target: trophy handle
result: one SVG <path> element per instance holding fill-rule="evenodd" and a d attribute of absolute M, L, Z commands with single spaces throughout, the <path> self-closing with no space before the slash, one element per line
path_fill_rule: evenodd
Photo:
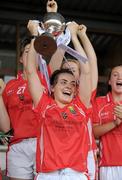
<path fill-rule="evenodd" d="M 65 27 L 65 21 L 64 17 L 60 14 L 55 12 L 50 12 L 46 14 L 45 15 L 43 19 L 43 23 L 44 27 L 43 27 L 45 32 L 40 35 L 40 36 L 35 39 L 34 43 L 34 47 L 37 52 L 37 53 L 41 54 L 44 59 L 47 60 L 48 58 L 48 60 L 47 64 L 48 63 L 52 56 L 55 52 L 57 49 L 57 47 L 56 38 L 64 31 Z"/>

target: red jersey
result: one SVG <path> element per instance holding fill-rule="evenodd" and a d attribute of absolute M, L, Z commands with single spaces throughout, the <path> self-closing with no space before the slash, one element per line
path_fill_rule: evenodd
<path fill-rule="evenodd" d="M 89 142 L 87 125 L 85 112 L 78 105 L 77 100 L 72 101 L 71 103 L 63 108 L 59 108 L 56 103 L 52 98 L 47 96 L 44 93 L 35 111 L 38 112 L 39 117 L 40 115 L 41 134 L 39 134 L 37 146 L 37 172 L 49 172 L 60 169 L 65 168 L 71 168 L 75 170 L 84 172 L 87 171 L 87 156 L 89 148 L 88 145 Z"/>
<path fill-rule="evenodd" d="M 86 120 L 88 129 L 89 139 L 89 150 L 96 150 L 97 148 L 97 147 L 94 136 L 93 131 L 92 124 L 93 124 L 92 120 L 93 122 L 93 108 L 91 107 L 87 109 L 86 108 L 78 98 L 77 101 L 78 106 L 82 105 L 81 106 L 81 107 L 85 113 L 86 115 Z M 91 100 L 92 102 L 95 96 L 95 91 L 93 91 L 92 94 Z"/>
<path fill-rule="evenodd" d="M 105 134 L 106 135 L 101 136 L 100 141 L 100 166 L 122 166 L 122 129 L 122 124 L 117 127 Z M 112 98 L 111 92 L 106 95 L 107 96 L 101 97 L 96 98 L 96 101 L 94 105 L 95 109 L 95 114 L 94 123 L 104 124 L 105 123 L 111 122 L 116 118 L 113 112 L 113 109 L 116 104 L 114 102 Z"/>
<path fill-rule="evenodd" d="M 22 73 L 19 73 L 17 79 L 14 79 L 8 82 L 3 93 L 3 98 L 11 121 L 11 125 L 14 131 L 14 135 L 12 139 L 11 138 L 11 143 L 15 143 L 20 141 L 23 139 L 27 138 L 31 138 L 36 137 L 37 133 L 37 118 L 35 115 L 35 114 L 32 109 L 33 104 L 32 101 L 28 88 L 27 80 L 24 80 L 22 76 Z M 40 78 L 43 83 L 44 87 L 45 86 L 45 82 L 41 75 L 40 74 Z"/>
<path fill-rule="evenodd" d="M 88 120 L 87 123 L 89 135 L 90 143 L 90 150 L 97 150 L 97 147 L 95 139 L 93 132 L 93 126 L 92 128 L 93 124 L 93 108 L 92 107 L 88 109 L 87 116 L 88 117 L 87 120 Z"/>

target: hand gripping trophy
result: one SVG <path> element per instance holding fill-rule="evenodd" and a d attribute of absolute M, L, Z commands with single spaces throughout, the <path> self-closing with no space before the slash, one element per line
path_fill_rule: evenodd
<path fill-rule="evenodd" d="M 48 64 L 52 56 L 55 52 L 57 49 L 58 46 L 69 54 L 77 59 L 82 60 L 80 61 L 86 62 L 87 59 L 83 57 L 77 52 L 73 49 L 68 46 L 68 43 L 69 45 L 71 39 L 71 35 L 69 30 L 67 27 L 68 23 L 70 23 L 71 22 L 65 23 L 64 17 L 59 13 L 57 13 L 57 3 L 53 0 L 48 0 L 47 5 L 47 13 L 44 15 L 43 20 L 38 28 L 38 30 L 39 36 L 35 39 L 34 44 L 35 49 L 42 57 L 47 63 Z"/>
<path fill-rule="evenodd" d="M 34 46 L 35 50 L 45 58 L 43 59 L 49 59 L 55 52 L 57 48 L 57 45 L 56 40 L 60 34 L 64 31 L 65 27 L 65 20 L 63 16 L 59 13 L 55 12 L 51 12 L 50 13 L 48 9 L 48 13 L 47 13 L 44 15 L 42 23 L 40 23 L 40 27 L 38 28 L 39 34 L 39 36 L 35 39 Z M 49 2 L 51 6 L 52 9 L 53 4 L 51 4 L 56 2 L 52 0 L 53 1 L 48 1 L 48 4 Z M 55 11 L 57 11 L 56 9 Z"/>

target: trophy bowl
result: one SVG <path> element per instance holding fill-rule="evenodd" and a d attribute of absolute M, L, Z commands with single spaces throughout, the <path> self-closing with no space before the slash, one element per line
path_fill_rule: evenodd
<path fill-rule="evenodd" d="M 45 60 L 51 58 L 52 56 L 55 52 L 57 48 L 57 45 L 54 39 L 53 38 L 53 37 L 50 33 L 46 32 L 44 33 L 40 36 L 35 39 L 34 43 L 34 47 L 36 51 L 37 52 L 43 56 Z"/>
<path fill-rule="evenodd" d="M 45 15 L 43 19 L 44 25 L 45 30 L 52 34 L 53 34 L 54 38 L 55 37 L 63 32 L 65 28 L 65 21 L 64 17 L 59 13 L 52 12 L 45 14 Z"/>
<path fill-rule="evenodd" d="M 65 28 L 65 21 L 64 17 L 60 14 L 55 12 L 48 12 L 50 13 L 46 13 L 43 19 L 43 29 L 45 32 L 43 33 L 35 39 L 34 43 L 34 47 L 36 51 L 44 57 L 44 59 L 48 58 L 48 59 L 52 57 L 52 56 L 55 52 L 57 48 L 56 39 L 64 30 Z"/>

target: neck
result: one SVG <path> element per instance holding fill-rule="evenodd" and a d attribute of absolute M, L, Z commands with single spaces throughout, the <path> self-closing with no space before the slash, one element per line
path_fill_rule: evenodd
<path fill-rule="evenodd" d="M 55 101 L 59 108 L 63 108 L 69 104 L 70 103 L 63 103 L 55 99 Z"/>
<path fill-rule="evenodd" d="M 118 102 L 122 101 L 122 93 L 118 93 L 112 92 L 112 95 L 114 102 Z"/>
<path fill-rule="evenodd" d="M 63 108 L 68 104 L 63 104 L 59 102 L 56 102 L 58 106 L 58 107 Z"/>

